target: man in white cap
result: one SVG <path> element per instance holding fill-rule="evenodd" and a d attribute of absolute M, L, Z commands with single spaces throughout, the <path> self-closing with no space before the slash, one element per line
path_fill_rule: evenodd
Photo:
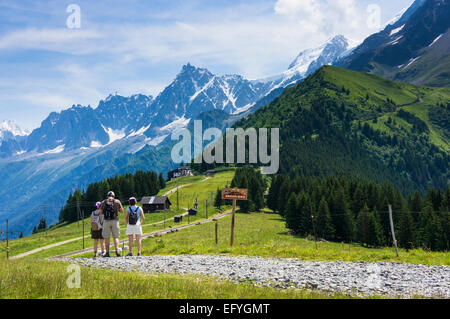
<path fill-rule="evenodd" d="M 110 234 L 112 234 L 114 241 L 116 256 L 120 257 L 119 248 L 120 227 L 119 222 L 119 212 L 123 213 L 123 208 L 121 203 L 119 200 L 115 199 L 115 195 L 113 191 L 109 191 L 105 200 L 101 204 L 100 208 L 100 212 L 104 217 L 103 227 L 102 231 L 102 235 L 105 240 L 106 252 L 103 256 L 106 257 L 110 257 L 109 253 L 110 243 Z"/>

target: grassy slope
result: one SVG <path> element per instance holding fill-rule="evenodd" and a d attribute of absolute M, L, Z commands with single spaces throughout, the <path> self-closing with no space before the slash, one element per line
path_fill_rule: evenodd
<path fill-rule="evenodd" d="M 167 219 L 177 214 L 184 212 L 184 208 L 188 206 L 192 207 L 197 196 L 199 198 L 198 215 L 189 217 L 185 216 L 182 223 L 175 224 L 173 221 L 166 221 L 166 227 L 172 226 L 176 226 L 202 219 L 206 217 L 206 212 L 204 203 L 206 199 L 210 201 L 210 190 L 215 190 L 222 187 L 233 179 L 234 170 L 230 169 L 219 173 L 205 180 L 204 176 L 185 177 L 176 179 L 167 183 L 166 188 L 161 190 L 158 194 L 164 194 L 177 186 L 188 185 L 179 189 L 179 202 L 180 210 L 176 211 L 176 193 L 171 193 L 169 197 L 172 203 L 172 210 L 165 213 Z M 57 242 L 81 236 L 81 222 L 78 230 L 76 222 L 44 233 L 37 234 L 24 238 L 15 240 L 10 243 L 11 255 L 15 255 L 19 253 L 31 250 L 54 242 Z M 81 239 L 56 247 L 52 248 L 30 255 L 30 258 L 39 257 L 49 257 L 75 251 L 83 248 Z M 164 216 L 163 212 L 146 214 L 146 219 L 143 228 L 144 233 L 147 233 L 163 229 L 163 224 L 159 223 L 156 225 L 152 225 L 163 220 Z M 208 207 L 208 215 L 209 217 L 220 212 L 215 207 Z M 93 241 L 90 237 L 85 239 L 85 247 L 93 247 Z M 85 231 L 89 233 L 90 227 L 90 219 L 85 220 Z M 120 239 L 126 239 L 125 231 L 122 230 Z M 0 247 L 0 253 L 5 252 L 5 244 Z M 123 215 L 120 220 L 123 230 L 124 226 Z"/>
<path fill-rule="evenodd" d="M 10 256 L 12 256 L 44 246 L 63 241 L 83 236 L 82 227 L 82 221 L 78 223 L 64 223 L 51 226 L 48 231 L 35 234 L 19 239 L 11 240 L 9 244 L 10 248 Z M 203 180 L 204 176 L 195 176 L 193 177 L 187 177 L 168 182 L 165 189 L 161 190 L 159 194 L 163 194 L 173 188 L 181 185 Z M 146 214 L 145 224 L 149 225 L 162 220 L 164 217 L 162 212 L 156 212 L 158 213 Z M 178 213 L 185 212 L 181 208 L 178 212 L 174 206 L 172 211 L 166 212 L 166 218 L 169 218 Z M 84 220 L 85 230 L 85 235 L 89 235 L 90 229 L 90 219 L 88 218 Z M 6 244 L 2 243 L 0 247 L 0 254 L 5 254 L 6 250 Z M 80 240 L 71 245 L 74 247 L 81 247 L 82 240 Z M 93 243 L 91 239 L 87 237 L 86 241 L 86 245 L 92 245 Z M 151 229 L 151 226 L 147 226 L 144 230 Z M 126 210 L 127 206 L 124 207 Z"/>
<path fill-rule="evenodd" d="M 0 261 L 0 299 L 15 298 L 102 298 L 113 299 L 117 298 L 150 299 L 171 299 L 248 298 L 281 298 L 285 299 L 294 298 L 330 298 L 329 294 L 299 290 L 288 290 L 284 291 L 273 288 L 255 287 L 250 283 L 243 283 L 235 284 L 209 277 L 197 276 L 185 276 L 170 274 L 153 275 L 138 273 L 130 273 L 81 267 L 81 285 L 79 289 L 67 287 L 66 282 L 68 278 L 67 265 L 59 262 L 25 259 L 27 260 Z M 345 296 L 336 294 L 332 298 L 342 298 Z"/>
<path fill-rule="evenodd" d="M 302 290 L 283 291 L 271 288 L 255 287 L 248 283 L 234 284 L 208 277 L 167 274 L 152 275 L 139 273 L 127 273 L 87 268 L 81 268 L 82 283 L 80 289 L 68 289 L 66 285 L 67 276 L 66 265 L 54 262 L 46 261 L 35 257 L 46 257 L 80 248 L 80 242 L 76 242 L 19 260 L 0 261 L 0 298 L 130 298 L 208 298 L 342 298 L 342 295 L 332 295 Z M 337 260 L 396 261 L 437 265 L 450 265 L 450 254 L 415 250 L 407 252 L 400 250 L 400 258 L 395 258 L 393 248 L 373 249 L 364 248 L 358 245 L 342 245 L 338 243 L 319 242 L 317 250 L 313 241 L 290 235 L 285 227 L 285 222 L 278 214 L 266 213 L 237 214 L 235 244 L 234 248 L 229 247 L 230 217 L 219 220 L 219 246 L 214 243 L 214 223 L 208 223 L 158 238 L 147 239 L 143 242 L 144 254 L 219 254 L 248 255 L 268 257 L 289 257 L 307 260 Z M 180 198 L 187 199 L 197 195 L 200 201 L 210 197 L 210 191 L 221 187 L 232 179 L 233 171 L 227 171 L 207 180 L 199 179 L 193 184 L 180 189 Z M 171 201 L 176 203 L 176 194 L 171 194 Z M 176 181 L 168 183 L 167 189 L 171 188 Z M 185 181 L 192 182 L 192 178 L 186 178 Z M 175 183 L 182 184 L 181 178 Z M 201 213 L 197 218 L 205 218 Z"/>
<path fill-rule="evenodd" d="M 384 102 L 388 98 L 392 100 L 403 109 L 413 114 L 425 122 L 428 126 L 430 130 L 430 137 L 433 144 L 448 152 L 450 151 L 450 141 L 447 140 L 439 128 L 432 125 L 428 117 L 428 110 L 440 103 L 448 103 L 450 100 L 450 88 L 435 88 L 416 86 L 398 82 L 393 82 L 378 76 L 332 67 L 325 67 L 326 72 L 328 79 L 332 80 L 337 86 L 344 86 L 352 92 L 350 99 L 360 106 L 365 104 L 366 94 L 369 94 L 369 104 L 379 104 Z M 380 114 L 378 117 L 382 119 L 390 116 L 401 122 L 404 120 L 397 116 L 397 111 L 392 113 Z M 376 128 L 393 134 L 394 133 L 390 127 L 385 125 L 375 126 Z M 371 124 L 371 119 L 366 122 Z M 409 124 L 405 126 L 410 128 Z"/>
<path fill-rule="evenodd" d="M 159 238 L 146 239 L 143 243 L 144 255 L 163 254 L 226 254 L 271 257 L 294 258 L 305 260 L 335 260 L 356 261 L 360 260 L 369 261 L 404 262 L 417 264 L 440 265 L 450 265 L 450 254 L 445 252 L 430 252 L 419 249 L 407 251 L 401 249 L 399 253 L 400 257 L 396 258 L 394 248 L 366 248 L 356 244 L 345 244 L 330 242 L 318 242 L 316 249 L 314 241 L 289 234 L 284 219 L 277 214 L 267 213 L 236 214 L 235 246 L 229 247 L 231 217 L 227 216 L 219 221 L 219 244 L 215 246 L 214 233 L 214 223 L 209 223 L 188 229 Z"/>

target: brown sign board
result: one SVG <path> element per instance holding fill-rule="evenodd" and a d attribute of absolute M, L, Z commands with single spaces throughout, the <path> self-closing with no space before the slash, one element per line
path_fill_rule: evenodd
<path fill-rule="evenodd" d="M 226 199 L 247 200 L 248 194 L 248 189 L 229 188 L 226 188 L 222 189 L 222 198 L 225 199 Z"/>

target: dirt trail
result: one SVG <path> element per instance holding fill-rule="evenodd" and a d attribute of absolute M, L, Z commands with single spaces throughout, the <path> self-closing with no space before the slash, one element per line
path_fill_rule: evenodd
<path fill-rule="evenodd" d="M 210 218 L 199 221 L 192 223 L 157 231 L 142 235 L 142 239 L 160 236 L 180 230 L 186 228 L 202 224 L 220 219 L 225 217 L 231 214 L 231 209 L 219 215 L 216 215 Z M 56 258 L 69 257 L 78 255 L 89 252 L 92 252 L 93 248 L 91 247 L 84 249 L 75 251 L 67 253 L 53 257 L 51 258 Z M 119 245 L 128 243 L 128 238 L 123 240 L 119 241 Z"/>
<path fill-rule="evenodd" d="M 69 243 L 83 239 L 83 236 L 82 236 L 74 238 L 55 243 L 40 247 L 20 254 L 13 256 L 10 257 L 10 259 L 17 259 L 21 258 L 46 250 L 63 245 Z M 192 185 L 192 183 L 190 184 L 185 184 L 171 189 L 165 193 L 164 192 L 163 196 L 167 196 L 172 193 L 175 192 L 179 188 L 181 188 L 187 186 Z M 155 222 L 157 223 L 143 225 L 141 226 L 146 227 L 150 225 L 154 225 L 163 224 L 164 222 L 165 221 Z M 92 235 L 88 234 L 90 235 L 85 235 L 84 238 L 88 238 Z M 173 216 L 172 218 L 166 219 L 166 221 L 173 220 Z M 188 213 L 184 213 L 182 215 L 184 216 Z M 209 178 L 205 178 L 205 179 L 201 181 L 204 181 Z M 122 230 L 125 227 L 121 227 Z"/>

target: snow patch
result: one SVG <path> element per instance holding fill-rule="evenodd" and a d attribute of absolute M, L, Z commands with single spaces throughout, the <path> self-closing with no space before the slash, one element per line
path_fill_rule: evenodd
<path fill-rule="evenodd" d="M 108 134 L 109 138 L 109 142 L 104 146 L 108 145 L 112 144 L 112 143 L 125 137 L 124 129 L 118 130 L 114 130 L 110 128 L 105 128 L 107 127 L 102 126 L 105 131 Z"/>
<path fill-rule="evenodd" d="M 386 44 L 389 45 L 394 45 L 398 43 L 401 38 L 402 40 L 403 36 L 400 36 L 396 38 L 392 41 Z"/>
<path fill-rule="evenodd" d="M 156 146 L 160 144 L 169 134 L 165 134 L 165 135 L 158 136 L 154 138 L 148 138 L 145 140 L 146 144 L 152 146 Z"/>
<path fill-rule="evenodd" d="M 390 33 L 390 36 L 392 36 L 396 34 L 401 31 L 404 27 L 406 25 L 402 25 L 402 26 L 392 30 Z"/>
<path fill-rule="evenodd" d="M 404 68 L 406 68 L 412 64 L 420 58 L 421 57 L 415 57 L 417 58 L 410 59 L 409 62 Z"/>
<path fill-rule="evenodd" d="M 428 47 L 430 47 L 434 45 L 438 40 L 439 42 L 439 39 L 444 35 L 442 34 L 438 36 Z"/>
<path fill-rule="evenodd" d="M 90 145 L 90 148 L 97 148 L 102 147 L 102 144 L 98 141 L 92 141 Z"/>
<path fill-rule="evenodd" d="M 138 136 L 143 135 L 145 131 L 146 131 L 151 127 L 151 123 L 147 126 L 145 126 L 136 131 L 131 132 L 128 136 L 130 137 L 134 136 Z"/>
<path fill-rule="evenodd" d="M 175 130 L 177 129 L 186 127 L 190 120 L 190 118 L 186 119 L 184 115 L 183 116 L 160 128 L 160 131 L 171 130 Z"/>
<path fill-rule="evenodd" d="M 251 107 L 255 105 L 255 103 L 250 103 L 252 104 L 248 104 L 240 108 L 237 108 L 233 113 L 232 111 L 232 115 L 238 114 L 246 111 L 251 108 Z"/>
<path fill-rule="evenodd" d="M 46 151 L 41 154 L 55 154 L 63 152 L 65 148 L 65 144 L 62 144 L 51 150 Z"/>

